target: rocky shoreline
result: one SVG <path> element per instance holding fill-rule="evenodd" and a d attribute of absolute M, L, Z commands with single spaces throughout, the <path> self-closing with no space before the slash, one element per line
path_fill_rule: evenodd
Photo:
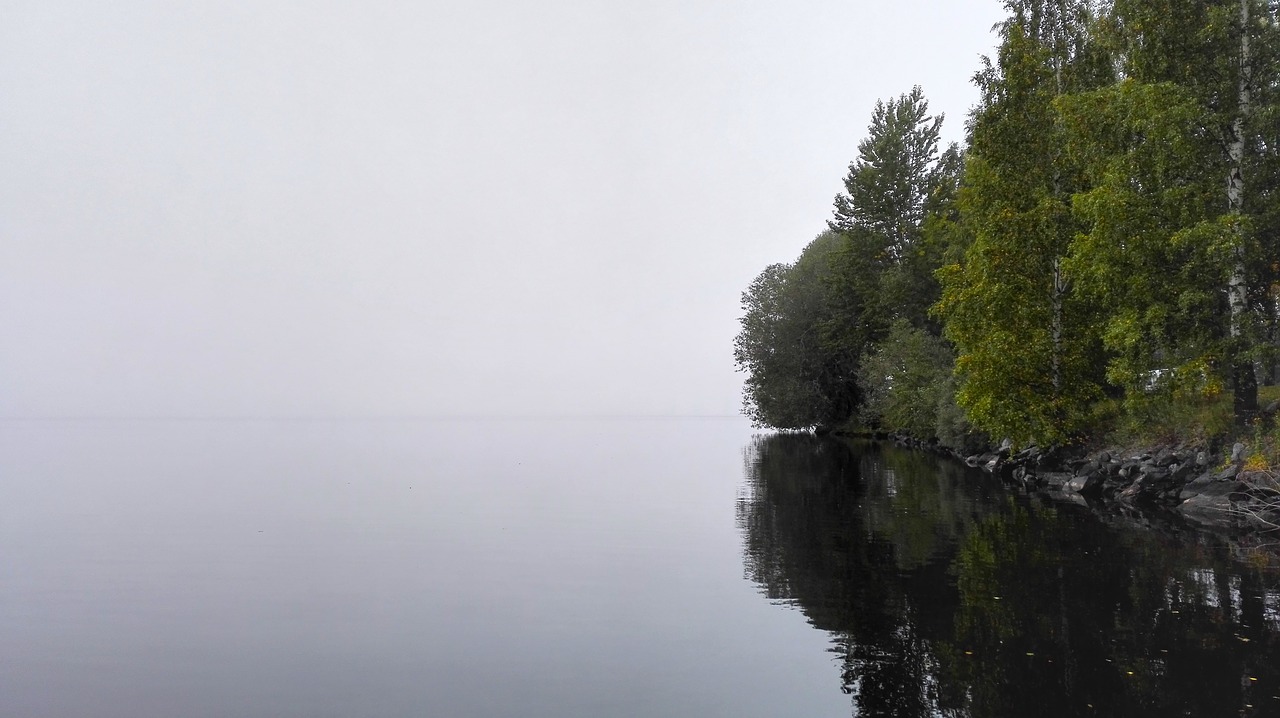
<path fill-rule="evenodd" d="M 900 436 L 881 434 L 867 437 L 892 442 L 900 446 L 947 455 L 1000 478 L 1008 484 L 1056 500 L 1084 504 L 1102 513 L 1126 515 L 1143 523 L 1153 517 L 1187 524 L 1196 529 L 1257 540 L 1271 537 L 1280 543 L 1280 483 L 1271 471 L 1251 471 L 1246 468 L 1246 446 L 1237 442 L 1228 454 L 1216 454 L 1203 447 L 1171 446 L 1103 450 L 1090 453 L 1032 446 L 1015 453 L 1007 440 L 999 448 L 968 456 L 949 448 Z"/>

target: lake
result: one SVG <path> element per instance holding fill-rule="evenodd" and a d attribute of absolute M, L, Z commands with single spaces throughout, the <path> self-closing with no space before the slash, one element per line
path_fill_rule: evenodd
<path fill-rule="evenodd" d="M 871 716 L 1280 715 L 1280 575 L 1217 541 L 1156 524 L 1142 531 L 1098 520 L 1086 508 L 1016 496 L 981 474 L 921 453 L 798 435 L 758 436 L 739 419 L 475 420 L 451 421 L 9 421 L 0 428 L 0 716 L 33 716 Z"/>

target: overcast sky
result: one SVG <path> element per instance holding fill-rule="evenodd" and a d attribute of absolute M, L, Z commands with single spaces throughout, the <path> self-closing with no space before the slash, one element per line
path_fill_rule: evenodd
<path fill-rule="evenodd" d="M 177 416 L 553 414 L 734 414 L 740 406 L 741 375 L 734 372 L 731 349 L 743 287 L 768 263 L 791 260 L 820 231 L 877 101 L 922 85 L 934 111 L 946 113 L 945 137 L 957 140 L 976 92 L 969 81 L 1001 15 L 998 0 L 698 0 L 629 2 L 474 0 L 413 2 L 0 0 L 0 416 Z"/>

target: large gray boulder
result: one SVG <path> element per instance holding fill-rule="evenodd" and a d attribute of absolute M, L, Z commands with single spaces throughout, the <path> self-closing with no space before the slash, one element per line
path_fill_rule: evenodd
<path fill-rule="evenodd" d="M 1047 487 L 1051 489 L 1061 489 L 1073 478 L 1071 474 L 1064 472 L 1045 471 L 1037 474 L 1038 479 Z"/>
<path fill-rule="evenodd" d="M 1244 488 L 1240 482 L 1231 480 L 1213 482 L 1204 487 L 1198 494 L 1189 498 L 1177 507 L 1179 512 L 1186 518 L 1195 523 L 1212 528 L 1227 529 L 1236 528 L 1239 524 L 1238 517 L 1233 511 L 1232 495 L 1237 493 Z"/>
<path fill-rule="evenodd" d="M 1086 495 L 1101 493 L 1107 474 L 1103 464 L 1096 460 L 1086 462 L 1078 467 L 1074 476 L 1065 483 L 1062 488 L 1064 492 Z"/>
<path fill-rule="evenodd" d="M 1179 495 L 1180 499 L 1185 500 L 1198 495 L 1215 482 L 1214 475 L 1206 473 L 1200 476 L 1184 486 Z"/>

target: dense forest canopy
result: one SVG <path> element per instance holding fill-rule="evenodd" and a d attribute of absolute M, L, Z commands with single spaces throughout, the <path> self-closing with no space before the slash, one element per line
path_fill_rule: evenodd
<path fill-rule="evenodd" d="M 997 26 L 998 48 L 974 73 L 981 98 L 968 119 L 964 146 L 939 147 L 941 116 L 931 115 L 921 87 L 877 104 L 826 226 L 794 263 L 768 266 L 746 290 L 734 359 L 747 374 L 743 408 L 757 425 L 785 429 L 832 428 L 848 424 L 896 431 L 954 446 L 1006 437 L 1019 444 L 1068 442 L 1083 437 L 1107 416 L 1147 417 L 1163 402 L 1204 403 L 1229 391 L 1235 421 L 1246 422 L 1258 412 L 1257 387 L 1275 379 L 1280 329 L 1280 202 L 1280 119 L 1275 100 L 1280 87 L 1280 1 L 1248 0 L 1167 3 L 1150 0 L 1004 0 L 1007 18 Z"/>

